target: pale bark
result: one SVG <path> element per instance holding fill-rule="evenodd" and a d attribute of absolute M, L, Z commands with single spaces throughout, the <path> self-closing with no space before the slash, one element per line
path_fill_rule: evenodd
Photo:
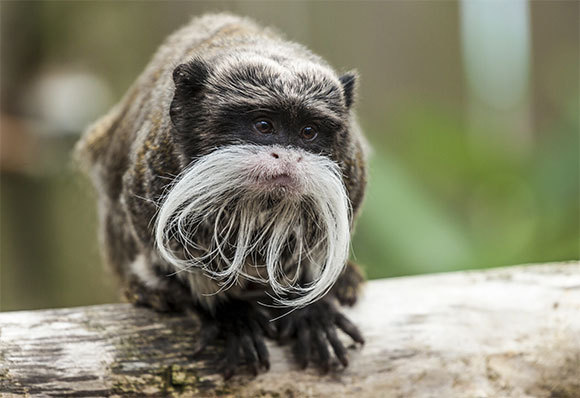
<path fill-rule="evenodd" d="M 113 395 L 283 397 L 580 397 L 580 262 L 568 263 L 512 267 L 488 271 L 464 272 L 373 281 L 367 284 L 361 302 L 346 313 L 364 332 L 367 342 L 363 349 L 350 349 L 350 366 L 322 376 L 314 367 L 302 372 L 294 365 L 288 348 L 269 343 L 272 362 L 271 370 L 254 378 L 243 371 L 227 383 L 216 371 L 217 348 L 213 346 L 199 357 L 192 358 L 200 323 L 195 316 L 164 315 L 122 304 L 51 310 L 0 313 L 0 395 L 63 396 L 109 396 Z"/>

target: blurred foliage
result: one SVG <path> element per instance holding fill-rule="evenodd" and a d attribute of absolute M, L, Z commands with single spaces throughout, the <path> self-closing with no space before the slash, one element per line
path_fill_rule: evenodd
<path fill-rule="evenodd" d="M 354 257 L 365 264 L 373 264 L 367 269 L 370 278 L 470 268 L 481 268 L 520 263 L 578 259 L 579 181 L 577 118 L 555 126 L 544 134 L 548 139 L 535 151 L 524 157 L 518 157 L 505 147 L 502 139 L 494 140 L 495 135 L 482 140 L 474 145 L 465 133 L 467 128 L 455 114 L 434 104 L 402 109 L 392 122 L 395 129 L 407 132 L 401 138 L 376 147 L 390 150 L 376 150 L 371 163 L 371 181 L 363 215 L 354 242 Z M 382 267 L 377 264 L 390 264 Z"/>
<path fill-rule="evenodd" d="M 342 71 L 356 68 L 361 76 L 357 106 L 359 118 L 372 145 L 369 190 L 353 243 L 353 258 L 364 265 L 371 278 L 535 262 L 579 259 L 579 61 L 579 2 L 530 2 L 530 33 L 529 88 L 517 106 L 504 110 L 479 102 L 467 85 L 461 48 L 460 5 L 454 2 L 104 2 L 46 2 L 1 2 L 1 93 L 0 266 L 0 310 L 95 304 L 117 300 L 115 282 L 100 266 L 94 197 L 87 181 L 77 175 L 69 160 L 70 150 L 82 128 L 121 97 L 143 68 L 163 38 L 191 17 L 205 12 L 225 10 L 249 16 L 277 27 L 291 39 L 304 43 Z"/>

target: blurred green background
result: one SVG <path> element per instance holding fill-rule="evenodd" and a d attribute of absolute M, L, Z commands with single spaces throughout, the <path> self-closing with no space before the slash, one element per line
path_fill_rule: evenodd
<path fill-rule="evenodd" d="M 90 185 L 73 170 L 69 151 L 84 127 L 118 101 L 164 38 L 194 15 L 210 11 L 228 11 L 252 17 L 279 28 L 290 39 L 304 43 L 342 71 L 356 68 L 361 76 L 357 106 L 359 118 L 373 147 L 368 195 L 354 238 L 353 256 L 372 278 L 579 258 L 579 1 L 530 2 L 514 0 L 479 2 L 55 2 L 1 2 L 1 253 L 0 310 L 10 310 L 82 305 L 118 301 L 115 284 L 100 264 L 94 199 Z"/>

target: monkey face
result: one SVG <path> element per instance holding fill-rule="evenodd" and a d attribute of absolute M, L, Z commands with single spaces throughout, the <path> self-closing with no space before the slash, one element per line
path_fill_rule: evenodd
<path fill-rule="evenodd" d="M 340 78 L 336 77 L 330 69 L 313 62 L 285 60 L 284 64 L 254 55 L 245 58 L 253 61 L 242 63 L 226 59 L 209 66 L 206 61 L 195 60 L 177 67 L 174 72 L 175 92 L 170 111 L 177 139 L 185 155 L 191 159 L 228 145 L 247 144 L 296 148 L 335 159 L 340 159 L 341 145 L 348 135 L 349 121 L 355 76 L 348 74 Z"/>
<path fill-rule="evenodd" d="M 349 150 L 349 133 L 354 75 L 337 76 L 323 64 L 302 60 L 280 62 L 253 54 L 230 59 L 222 54 L 210 67 L 208 60 L 195 60 L 177 67 L 174 72 L 175 93 L 169 110 L 178 147 L 190 162 L 165 198 L 158 215 L 156 230 L 156 243 L 162 257 L 179 269 L 200 268 L 227 286 L 241 277 L 268 283 L 283 305 L 305 305 L 327 292 L 342 270 L 348 255 L 350 236 L 351 208 L 340 162 Z M 258 277 L 248 269 L 248 260 L 264 268 L 266 276 Z M 171 249 L 171 241 L 177 241 L 177 247 L 185 247 L 186 257 Z M 297 286 L 297 278 L 306 276 L 307 286 Z M 289 293 L 297 295 L 294 299 L 282 298 Z"/>

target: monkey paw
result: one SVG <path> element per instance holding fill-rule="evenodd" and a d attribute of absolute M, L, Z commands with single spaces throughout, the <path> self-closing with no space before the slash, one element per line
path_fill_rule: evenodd
<path fill-rule="evenodd" d="M 280 342 L 291 341 L 294 354 L 299 366 L 304 369 L 311 361 L 317 363 L 324 373 L 328 372 L 333 361 L 329 345 L 336 357 L 344 367 L 348 366 L 347 350 L 339 339 L 336 330 L 340 329 L 358 343 L 364 344 L 364 340 L 358 328 L 342 314 L 338 310 L 334 304 L 327 300 L 322 300 L 304 308 L 296 310 L 280 319 Z"/>
<path fill-rule="evenodd" d="M 274 327 L 269 321 L 267 316 L 257 308 L 246 302 L 240 301 L 233 301 L 226 304 L 219 310 L 216 318 L 220 336 L 225 339 L 225 355 L 222 367 L 224 378 L 229 380 L 234 374 L 237 367 L 244 361 L 254 375 L 257 375 L 260 368 L 266 370 L 270 369 L 269 354 L 265 342 L 265 336 L 274 338 L 276 334 Z"/>

